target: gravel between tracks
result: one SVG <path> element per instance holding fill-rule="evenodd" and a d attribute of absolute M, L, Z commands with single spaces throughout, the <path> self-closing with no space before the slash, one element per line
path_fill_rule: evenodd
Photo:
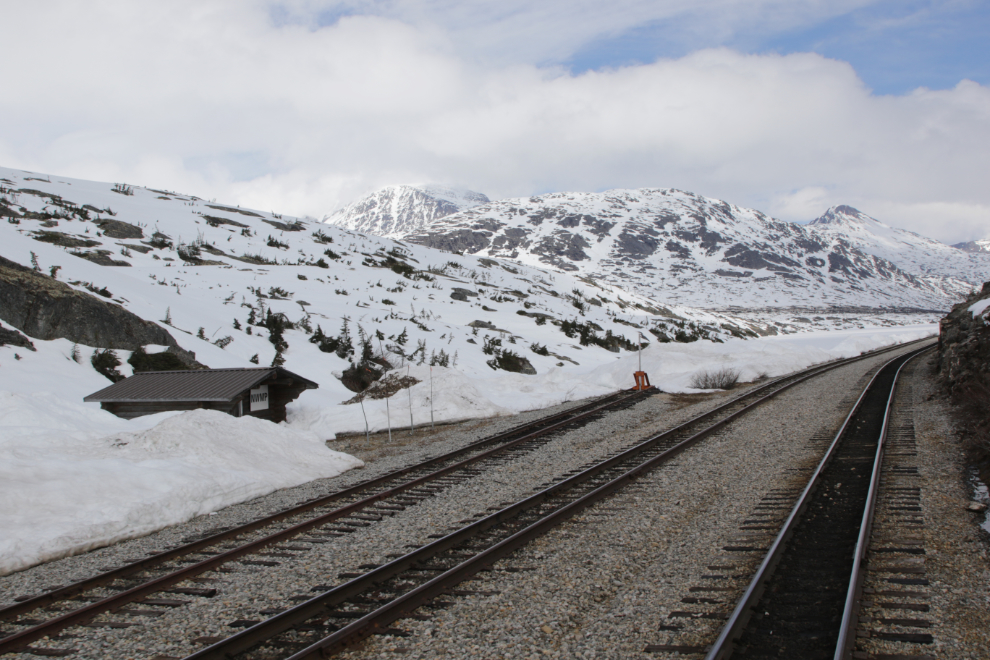
<path fill-rule="evenodd" d="M 460 589 L 498 591 L 499 595 L 458 597 L 449 608 L 434 611 L 432 620 L 398 622 L 412 636 L 375 638 L 341 657 L 352 658 L 386 657 L 397 653 L 409 658 L 637 658 L 665 656 L 643 653 L 647 645 L 704 645 L 712 641 L 763 553 L 727 551 L 723 548 L 755 533 L 738 531 L 763 497 L 775 490 L 801 487 L 851 405 L 873 371 L 892 354 L 834 371 L 781 395 L 759 414 L 739 420 L 726 431 L 684 452 L 680 457 L 561 528 L 552 531 Z M 734 591 L 698 593 L 690 589 L 716 584 Z M 707 597 L 717 603 L 683 603 L 682 598 Z M 679 630 L 660 630 L 660 626 L 680 626 Z M 696 613 L 688 618 L 678 615 L 682 612 Z"/>
<path fill-rule="evenodd" d="M 397 651 L 413 657 L 617 657 L 642 657 L 645 644 L 686 643 L 707 638 L 722 623 L 716 619 L 680 620 L 683 631 L 659 631 L 673 610 L 689 609 L 679 601 L 709 573 L 728 576 L 724 583 L 742 587 L 758 553 L 728 553 L 721 548 L 739 535 L 738 527 L 762 496 L 795 480 L 799 471 L 816 463 L 827 436 L 844 417 L 852 400 L 834 400 L 865 383 L 865 373 L 890 358 L 890 354 L 836 370 L 789 391 L 754 418 L 741 420 L 725 432 L 685 452 L 671 464 L 517 553 L 502 564 L 532 570 L 505 572 L 502 565 L 464 588 L 500 591 L 500 595 L 457 597 L 448 609 L 432 611 L 432 620 L 399 622 L 413 637 L 373 639 L 346 655 L 370 658 Z M 289 597 L 308 593 L 314 585 L 338 583 L 337 573 L 357 570 L 361 564 L 382 562 L 386 554 L 396 552 L 493 505 L 517 499 L 542 482 L 716 406 L 730 394 L 699 397 L 656 395 L 625 412 L 593 423 L 497 469 L 455 487 L 368 528 L 315 547 L 273 568 L 236 565 L 233 571 L 207 574 L 221 594 L 211 599 L 181 597 L 192 602 L 155 618 L 104 616 L 101 620 L 125 620 L 143 625 L 126 629 L 71 629 L 84 637 L 38 642 L 37 646 L 79 648 L 76 658 L 182 656 L 200 648 L 192 639 L 235 633 L 227 624 L 238 618 L 259 619 L 261 610 L 290 606 Z M 545 410 L 499 420 L 440 428 L 431 436 L 424 433 L 402 448 L 353 436 L 333 445 L 372 461 L 365 470 L 277 493 L 147 537 L 42 566 L 0 580 L 0 601 L 87 576 L 96 570 L 178 543 L 181 538 L 245 521 L 449 449 L 553 411 Z M 737 594 L 725 594 L 724 604 L 692 606 L 695 611 L 728 612 Z M 735 568 L 709 570 L 712 565 Z"/>

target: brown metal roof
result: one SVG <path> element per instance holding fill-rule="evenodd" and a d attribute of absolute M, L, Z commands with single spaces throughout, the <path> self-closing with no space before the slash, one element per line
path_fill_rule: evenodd
<path fill-rule="evenodd" d="M 133 402 L 166 401 L 231 401 L 238 395 L 270 377 L 291 378 L 305 385 L 307 389 L 317 389 L 317 384 L 280 367 L 260 367 L 254 368 L 220 369 L 140 372 L 126 379 L 113 384 L 84 398 L 84 402 Z"/>

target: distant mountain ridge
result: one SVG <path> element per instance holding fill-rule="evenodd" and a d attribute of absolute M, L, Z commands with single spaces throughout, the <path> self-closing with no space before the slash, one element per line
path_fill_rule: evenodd
<path fill-rule="evenodd" d="M 990 253 L 990 239 L 979 239 L 979 240 L 963 242 L 951 245 L 953 247 L 962 250 L 966 252 L 977 253 L 985 252 Z"/>
<path fill-rule="evenodd" d="M 843 239 L 861 251 L 877 256 L 897 264 L 904 271 L 920 276 L 935 276 L 959 280 L 968 284 L 967 290 L 979 286 L 990 277 L 990 254 L 981 249 L 963 249 L 958 246 L 951 246 L 915 233 L 889 226 L 852 207 L 843 205 L 833 207 L 820 217 L 810 222 L 808 226 L 829 236 Z M 990 241 L 984 241 L 984 245 L 990 245 Z"/>
<path fill-rule="evenodd" d="M 857 306 L 895 308 L 947 309 L 976 282 L 990 278 L 990 261 L 914 234 L 893 229 L 849 207 L 836 207 L 809 226 L 775 220 L 760 212 L 675 189 L 610 190 L 602 193 L 560 193 L 491 202 L 437 218 L 402 236 L 407 241 L 441 249 L 512 260 L 567 271 L 675 303 L 711 309 L 802 306 L 817 307 Z M 935 264 L 939 259 L 952 261 L 947 268 Z"/>
<path fill-rule="evenodd" d="M 324 217 L 323 222 L 350 230 L 391 238 L 397 238 L 422 229 L 434 221 L 457 212 L 490 202 L 489 198 L 481 193 L 438 185 L 413 186 L 399 185 L 384 188 Z"/>

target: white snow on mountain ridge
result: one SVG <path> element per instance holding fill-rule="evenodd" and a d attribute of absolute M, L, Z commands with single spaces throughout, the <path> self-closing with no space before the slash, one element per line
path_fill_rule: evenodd
<path fill-rule="evenodd" d="M 674 189 L 609 190 L 603 193 L 555 193 L 533 197 L 495 201 L 434 220 L 426 228 L 405 236 L 408 241 L 441 249 L 507 259 L 575 273 L 679 304 L 706 309 L 787 307 L 838 308 L 846 307 L 946 309 L 971 286 L 964 281 L 933 272 L 914 274 L 886 258 L 858 249 L 837 232 L 820 232 L 811 228 L 770 218 L 761 213 Z"/>
<path fill-rule="evenodd" d="M 968 252 L 977 253 L 986 253 L 990 252 L 990 239 L 978 239 L 980 240 L 970 241 L 954 244 L 952 247 Z"/>
<path fill-rule="evenodd" d="M 810 222 L 809 227 L 820 232 L 846 241 L 860 250 L 895 263 L 904 271 L 921 276 L 942 277 L 957 281 L 964 292 L 979 286 L 990 277 L 990 256 L 977 250 L 970 252 L 923 236 L 916 233 L 889 226 L 849 206 L 842 205 L 830 208 L 820 217 Z"/>
<path fill-rule="evenodd" d="M 387 187 L 361 199 L 324 217 L 324 222 L 357 232 L 368 233 L 389 238 L 397 238 L 419 230 L 434 220 L 490 201 L 485 195 L 472 191 L 432 184 L 423 186 L 400 185 Z"/>

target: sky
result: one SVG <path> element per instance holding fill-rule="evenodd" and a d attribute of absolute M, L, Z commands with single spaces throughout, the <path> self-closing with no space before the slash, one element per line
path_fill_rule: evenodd
<path fill-rule="evenodd" d="M 0 37 L 6 54 L 0 102 L 0 165 L 45 173 L 168 189 L 265 210 L 317 218 L 385 185 L 440 183 L 481 191 L 493 199 L 565 191 L 599 191 L 615 188 L 679 188 L 802 223 L 820 215 L 830 206 L 846 203 L 884 222 L 950 243 L 990 236 L 990 3 L 973 0 L 547 0 L 537 3 L 514 0 L 284 0 L 167 0 L 150 4 L 108 0 L 25 3 L 4 0 Z"/>

